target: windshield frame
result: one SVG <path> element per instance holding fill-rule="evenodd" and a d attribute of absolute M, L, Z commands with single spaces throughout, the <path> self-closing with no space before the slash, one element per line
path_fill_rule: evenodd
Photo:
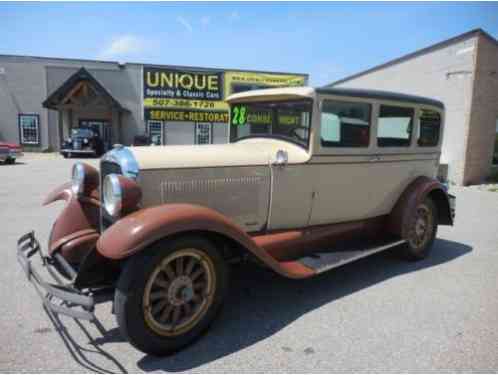
<path fill-rule="evenodd" d="M 292 99 L 264 100 L 250 101 L 252 100 L 245 101 L 241 100 L 233 103 L 229 103 L 229 128 L 228 137 L 229 143 L 236 143 L 243 140 L 258 138 L 274 139 L 281 140 L 297 145 L 306 150 L 310 150 L 312 134 L 313 121 L 314 99 L 312 98 L 293 98 Z M 285 136 L 277 134 L 259 134 L 249 135 L 238 138 L 234 141 L 231 140 L 232 122 L 232 107 L 236 105 L 263 105 L 270 103 L 304 103 L 309 104 L 310 108 L 309 113 L 308 135 L 306 144 L 300 142 Z"/>

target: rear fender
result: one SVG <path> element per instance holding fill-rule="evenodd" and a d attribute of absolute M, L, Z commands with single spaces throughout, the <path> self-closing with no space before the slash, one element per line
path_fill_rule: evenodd
<path fill-rule="evenodd" d="M 216 211 L 206 207 L 188 204 L 166 204 L 164 205 L 139 210 L 121 219 L 108 228 L 101 236 L 97 242 L 97 251 L 105 257 L 116 260 L 126 258 L 143 250 L 153 243 L 177 234 L 199 231 L 214 233 L 234 241 L 276 272 L 284 276 L 294 278 L 304 278 L 312 275 L 311 270 L 295 262 L 279 262 L 269 255 L 263 248 L 259 247 L 249 235 L 239 226 L 227 217 Z"/>
<path fill-rule="evenodd" d="M 398 200 L 390 214 L 388 220 L 388 231 L 403 238 L 407 238 L 407 230 L 409 222 L 414 216 L 416 207 L 428 197 L 432 199 L 437 208 L 438 214 L 438 225 L 453 225 L 453 220 L 451 215 L 449 199 L 444 186 L 437 180 L 422 176 L 415 179 L 405 190 Z"/>

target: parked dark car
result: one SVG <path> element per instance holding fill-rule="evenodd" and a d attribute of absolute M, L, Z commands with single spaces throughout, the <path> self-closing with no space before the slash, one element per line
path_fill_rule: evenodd
<path fill-rule="evenodd" d="M 105 151 L 104 143 L 98 132 L 96 130 L 87 128 L 77 128 L 71 130 L 71 136 L 64 141 L 62 148 L 60 152 L 65 158 L 71 157 L 73 155 L 88 155 L 100 157 Z"/>

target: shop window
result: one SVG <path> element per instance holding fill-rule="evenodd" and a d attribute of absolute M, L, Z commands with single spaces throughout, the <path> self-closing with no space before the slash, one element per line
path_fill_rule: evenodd
<path fill-rule="evenodd" d="M 409 108 L 381 105 L 378 119 L 377 140 L 378 147 L 406 147 L 410 146 L 411 135 L 413 127 L 413 122 L 414 112 L 413 108 Z"/>
<path fill-rule="evenodd" d="M 433 147 L 438 145 L 440 133 L 441 123 L 441 117 L 439 113 L 431 110 L 421 109 L 420 122 L 420 128 L 419 126 L 417 145 L 423 147 Z"/>
<path fill-rule="evenodd" d="M 369 147 L 370 123 L 370 119 L 371 105 L 364 103 L 355 103 L 325 100 L 322 105 L 321 122 L 321 145 L 324 147 Z"/>
<path fill-rule="evenodd" d="M 210 123 L 197 123 L 196 126 L 196 144 L 211 144 L 212 142 L 212 124 Z"/>
<path fill-rule="evenodd" d="M 24 145 L 39 145 L 40 143 L 39 119 L 39 115 L 35 114 L 20 114 L 18 119 L 19 123 L 20 143 Z"/>
<path fill-rule="evenodd" d="M 494 146 L 493 161 L 492 161 L 494 165 L 498 165 L 498 118 L 496 121 L 496 126 L 495 139 Z"/>
<path fill-rule="evenodd" d="M 163 122 L 161 121 L 148 121 L 148 133 L 150 137 L 152 144 L 157 145 L 161 145 L 165 144 L 165 138 Z"/>

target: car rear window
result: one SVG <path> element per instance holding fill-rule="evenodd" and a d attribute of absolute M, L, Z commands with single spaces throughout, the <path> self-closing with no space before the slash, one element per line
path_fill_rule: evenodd
<path fill-rule="evenodd" d="M 440 135 L 441 121 L 441 115 L 436 111 L 425 109 L 421 109 L 420 120 L 420 124 L 417 144 L 421 147 L 433 147 L 438 145 Z"/>

